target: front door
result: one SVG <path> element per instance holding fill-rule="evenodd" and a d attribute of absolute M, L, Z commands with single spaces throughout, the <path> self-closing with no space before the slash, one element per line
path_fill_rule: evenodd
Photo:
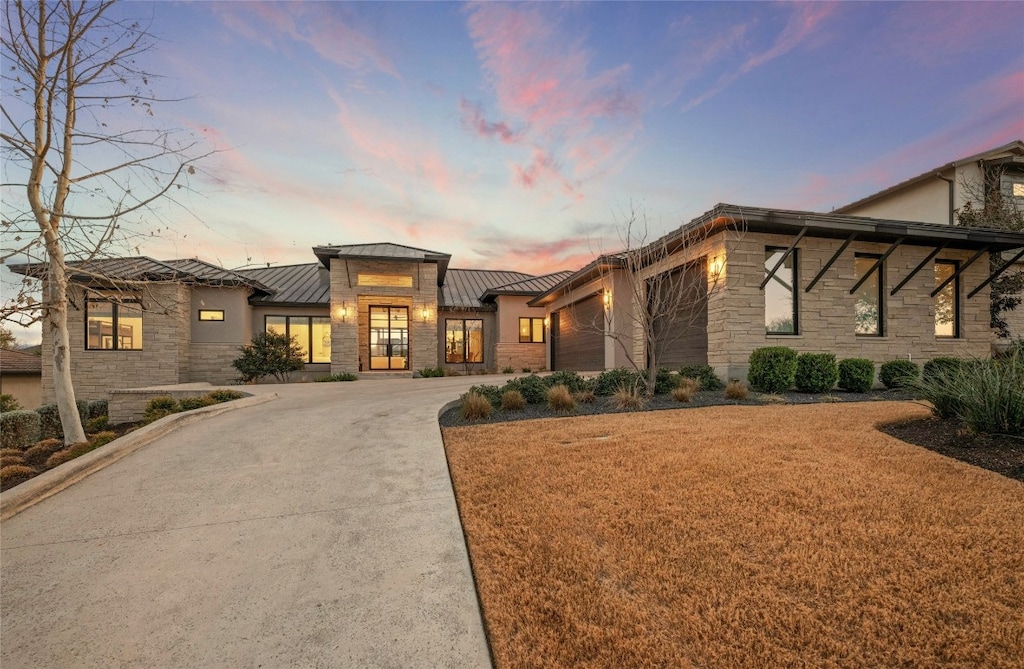
<path fill-rule="evenodd" d="M 369 306 L 369 324 L 370 370 L 409 370 L 409 312 L 407 307 L 379 306 Z"/>

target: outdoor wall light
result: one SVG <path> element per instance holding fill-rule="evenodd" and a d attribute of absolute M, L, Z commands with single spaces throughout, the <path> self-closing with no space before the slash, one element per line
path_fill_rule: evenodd
<path fill-rule="evenodd" d="M 346 322 L 350 316 L 350 308 L 345 302 L 341 305 L 335 308 L 336 316 L 341 322 Z"/>
<path fill-rule="evenodd" d="M 545 327 L 548 327 L 550 323 L 550 319 L 547 317 L 545 317 L 543 322 Z"/>
<path fill-rule="evenodd" d="M 605 290 L 603 294 L 603 303 L 605 308 L 609 308 L 611 304 L 611 299 L 612 297 L 610 291 Z"/>
<path fill-rule="evenodd" d="M 431 314 L 431 310 L 427 307 L 422 307 L 420 311 L 422 322 L 427 323 L 430 318 Z"/>
<path fill-rule="evenodd" d="M 717 281 L 722 275 L 724 268 L 724 259 L 719 256 L 715 256 L 709 264 L 709 271 L 711 279 Z"/>

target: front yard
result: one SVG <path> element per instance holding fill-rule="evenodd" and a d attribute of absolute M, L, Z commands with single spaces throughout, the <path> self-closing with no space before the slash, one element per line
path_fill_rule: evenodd
<path fill-rule="evenodd" d="M 927 417 L 927 408 L 908 403 L 876 402 L 852 404 L 710 407 L 701 409 L 564 418 L 444 429 L 444 439 L 496 666 L 529 667 L 962 666 L 1017 667 L 1024 651 L 1024 484 L 899 441 L 875 429 L 876 425 Z"/>

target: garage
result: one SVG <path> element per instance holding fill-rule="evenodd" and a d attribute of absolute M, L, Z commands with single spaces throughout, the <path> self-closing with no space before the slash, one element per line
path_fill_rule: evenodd
<path fill-rule="evenodd" d="M 604 311 L 601 296 L 598 294 L 551 313 L 550 335 L 551 339 L 551 366 L 553 370 L 590 371 L 605 369 L 604 340 Z"/>

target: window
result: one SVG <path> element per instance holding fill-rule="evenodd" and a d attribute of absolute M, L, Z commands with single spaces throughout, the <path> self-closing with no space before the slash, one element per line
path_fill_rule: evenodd
<path fill-rule="evenodd" d="M 959 319 L 959 297 L 960 287 L 959 276 L 943 288 L 935 297 L 935 336 L 954 338 L 959 337 L 960 324 Z M 951 277 L 955 276 L 958 266 L 957 261 L 943 260 L 937 260 L 934 267 L 936 288 Z"/>
<path fill-rule="evenodd" d="M 329 363 L 331 359 L 331 334 L 330 317 L 292 316 L 265 316 L 265 331 L 287 335 L 295 341 L 307 363 Z"/>
<path fill-rule="evenodd" d="M 1012 193 L 1014 198 L 1024 198 L 1024 182 L 1013 182 L 1012 189 Z"/>
<path fill-rule="evenodd" d="M 137 298 L 125 299 L 120 295 L 115 296 L 88 296 L 86 302 L 86 350 L 142 350 L 143 340 L 142 334 L 143 318 L 143 309 Z"/>
<path fill-rule="evenodd" d="M 854 317 L 855 321 L 855 334 L 861 336 L 883 336 L 883 282 L 881 278 L 884 268 L 884 264 L 880 264 L 858 288 L 855 295 Z M 858 283 L 873 267 L 881 256 L 868 254 L 855 254 L 855 276 Z"/>
<path fill-rule="evenodd" d="M 445 362 L 450 363 L 483 363 L 483 321 L 479 319 L 446 319 L 446 347 Z"/>
<path fill-rule="evenodd" d="M 797 275 L 797 251 L 795 248 L 765 287 L 765 327 L 768 334 L 798 334 L 798 304 L 796 279 Z M 766 247 L 764 264 L 766 277 L 781 259 L 786 249 L 782 248 Z"/>
<path fill-rule="evenodd" d="M 544 323 L 544 318 L 531 318 L 521 317 L 519 320 L 519 339 L 520 343 L 541 343 L 545 342 Z"/>
<path fill-rule="evenodd" d="M 199 321 L 224 321 L 224 310 L 215 310 L 199 309 L 198 316 Z"/>

